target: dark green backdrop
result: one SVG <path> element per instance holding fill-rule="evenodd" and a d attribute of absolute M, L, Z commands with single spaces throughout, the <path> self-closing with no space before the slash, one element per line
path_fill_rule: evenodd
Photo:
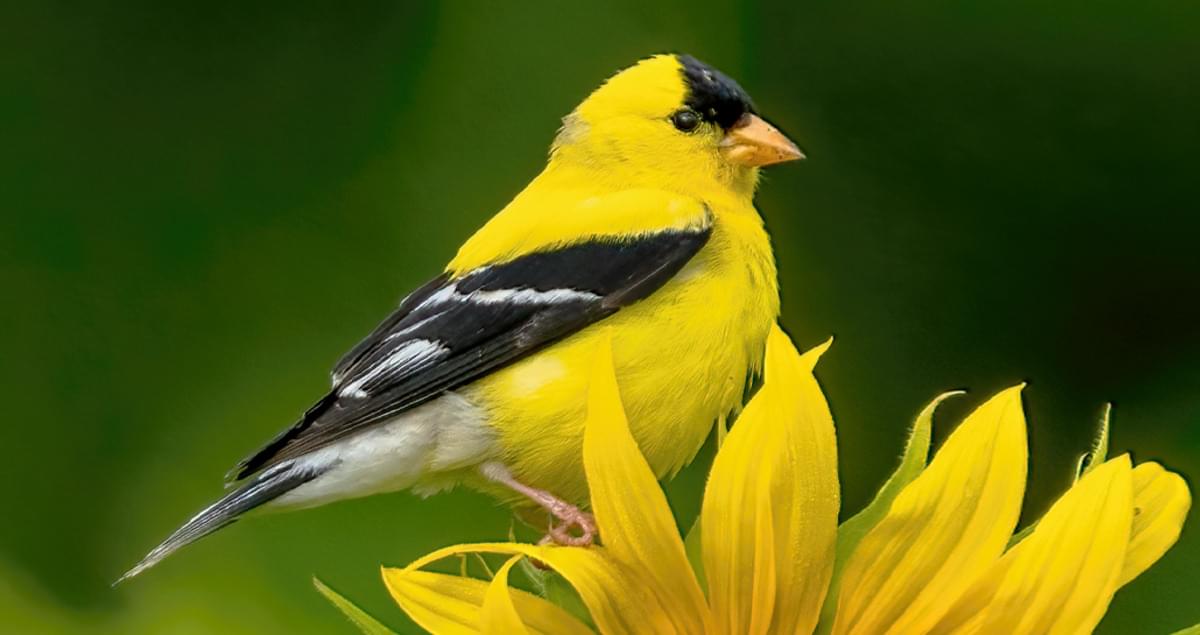
<path fill-rule="evenodd" d="M 868 2 L 759 2 L 741 6 L 694 1 L 654 6 L 643 1 L 570 8 L 522 3 L 406 7 L 358 3 L 347 9 L 294 1 L 275 7 L 82 6 L 55 2 L 6 3 L 0 13 L 0 198 L 1 396 L 0 631 L 18 633 L 350 633 L 350 628 L 310 587 L 315 573 L 400 629 L 412 629 L 386 597 L 376 570 L 454 541 L 494 539 L 507 533 L 508 518 L 487 499 L 461 491 L 426 501 L 396 494 L 240 523 L 116 591 L 107 584 L 180 521 L 219 492 L 224 469 L 291 420 L 326 386 L 328 366 L 409 289 L 437 271 L 463 239 L 538 172 L 559 119 L 612 71 L 654 51 L 688 51 L 741 79 L 766 115 L 799 140 L 811 159 L 772 170 L 758 199 L 779 250 L 786 325 L 804 348 L 836 333 L 836 344 L 819 367 L 839 424 L 845 511 L 857 510 L 890 469 L 912 416 L 934 394 L 954 387 L 972 389 L 939 417 L 940 435 L 971 405 L 998 388 L 1026 379 L 1033 447 L 1027 516 L 1039 514 L 1064 486 L 1106 400 L 1116 402 L 1113 447 L 1200 475 L 1200 258 L 1196 254 L 1200 5 L 1187 2 Z M 1115 600 L 1104 633 L 1163 633 L 1200 620 L 1200 519 L 1194 518 L 1178 548 Z M 672 488 L 683 509 L 694 509 L 699 473 Z"/>

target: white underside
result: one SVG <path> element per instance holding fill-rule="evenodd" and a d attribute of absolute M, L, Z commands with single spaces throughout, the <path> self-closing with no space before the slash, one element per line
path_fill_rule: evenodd
<path fill-rule="evenodd" d="M 293 465 L 298 469 L 313 468 L 323 473 L 272 501 L 270 507 L 310 507 L 338 500 L 412 488 L 419 493 L 426 494 L 451 487 L 456 483 L 455 474 L 489 460 L 495 453 L 494 431 L 487 424 L 483 411 L 459 394 L 451 392 L 403 414 L 388 422 L 374 426 L 336 443 L 296 459 Z"/>

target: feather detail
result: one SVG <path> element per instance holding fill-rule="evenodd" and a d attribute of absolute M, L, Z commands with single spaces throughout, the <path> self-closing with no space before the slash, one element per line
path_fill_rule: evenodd
<path fill-rule="evenodd" d="M 234 471 L 237 478 L 320 449 L 357 431 L 385 421 L 545 347 L 648 296 L 674 276 L 708 240 L 710 227 L 661 231 L 640 236 L 590 240 L 547 251 L 535 252 L 504 263 L 482 266 L 460 277 L 443 277 L 403 301 L 396 312 L 337 364 L 331 393 L 293 427 L 241 463 Z"/>

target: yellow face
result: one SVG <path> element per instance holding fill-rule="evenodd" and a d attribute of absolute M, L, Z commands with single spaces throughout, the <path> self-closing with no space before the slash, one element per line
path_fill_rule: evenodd
<path fill-rule="evenodd" d="M 649 181 L 660 187 L 693 191 L 706 187 L 719 186 L 752 193 L 759 166 L 800 158 L 802 154 L 788 139 L 756 115 L 750 99 L 737 83 L 710 67 L 686 55 L 660 55 L 645 60 L 613 76 L 568 116 L 554 146 L 554 159 L 584 165 L 625 181 Z"/>

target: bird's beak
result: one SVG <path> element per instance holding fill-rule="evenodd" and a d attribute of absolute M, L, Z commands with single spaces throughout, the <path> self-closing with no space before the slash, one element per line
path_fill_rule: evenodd
<path fill-rule="evenodd" d="M 743 165 L 756 167 L 803 159 L 805 155 L 794 143 L 773 126 L 756 115 L 746 113 L 730 127 L 719 144 L 720 151 L 727 160 Z"/>

